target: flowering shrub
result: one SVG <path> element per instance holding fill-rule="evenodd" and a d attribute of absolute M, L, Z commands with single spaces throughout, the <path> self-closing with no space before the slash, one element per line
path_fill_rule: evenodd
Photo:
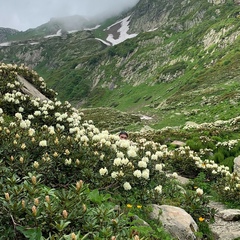
<path fill-rule="evenodd" d="M 134 204 L 143 206 L 150 202 L 159 204 L 168 203 L 184 207 L 189 213 L 193 213 L 195 220 L 200 217 L 209 218 L 209 210 L 206 205 L 207 200 L 200 188 L 196 192 L 188 189 L 189 195 L 183 191 L 176 180 L 177 174 L 167 175 L 166 172 L 172 171 L 185 175 L 196 176 L 200 171 L 205 172 L 210 180 L 219 184 L 219 192 L 224 191 L 223 197 L 230 199 L 239 195 L 239 178 L 230 172 L 228 168 L 217 164 L 213 161 L 208 159 L 201 159 L 201 153 L 195 152 L 186 146 L 175 149 L 170 149 L 165 145 L 141 138 L 136 138 L 137 141 L 121 140 L 118 135 L 110 134 L 107 130 L 101 131 L 90 121 L 82 121 L 82 113 L 71 106 L 68 102 L 62 103 L 54 98 L 53 90 L 48 90 L 43 80 L 33 71 L 29 71 L 26 67 L 0 64 L 0 89 L 2 98 L 0 102 L 0 204 L 2 214 L 0 218 L 0 232 L 14 237 L 30 236 L 32 231 L 42 237 L 49 237 L 52 233 L 58 238 L 66 236 L 85 237 L 89 239 L 99 238 L 106 239 L 117 235 L 126 240 L 129 235 L 127 225 L 131 224 L 128 217 L 123 215 L 124 209 L 119 212 L 112 211 L 116 205 Z M 47 100 L 35 99 L 25 94 L 18 80 L 19 75 L 33 83 L 50 99 Z M 226 190 L 229 184 L 230 195 Z M 222 178 L 226 179 L 225 183 L 221 182 Z M 198 211 L 194 214 L 196 207 Z"/>

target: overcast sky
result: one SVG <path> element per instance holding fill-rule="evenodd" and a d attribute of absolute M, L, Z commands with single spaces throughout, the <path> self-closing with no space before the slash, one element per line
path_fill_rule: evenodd
<path fill-rule="evenodd" d="M 104 15 L 102 16 L 108 15 L 108 16 L 116 14 L 114 13 L 119 13 L 126 8 L 134 6 L 140 0 L 0 0 L 0 27 L 11 28 L 19 30 L 24 31 L 30 28 L 34 28 L 43 24 L 49 21 L 53 17 L 60 17 L 69 16 L 77 14 L 86 17 L 90 17 Z"/>

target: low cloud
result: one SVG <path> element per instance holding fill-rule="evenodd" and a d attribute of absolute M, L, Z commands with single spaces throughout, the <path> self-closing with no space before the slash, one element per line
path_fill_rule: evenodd
<path fill-rule="evenodd" d="M 43 0 L 39 1 L 35 0 L 23 0 L 19 1 L 13 0 L 0 0 L 1 9 L 0 20 L 0 27 L 11 28 L 19 30 L 24 31 L 30 28 L 34 28 L 48 22 L 51 18 L 56 17 L 62 17 L 74 15 L 79 15 L 83 16 L 87 18 L 91 18 L 95 17 L 100 18 L 109 17 L 122 12 L 122 11 L 127 9 L 136 5 L 139 0 Z"/>

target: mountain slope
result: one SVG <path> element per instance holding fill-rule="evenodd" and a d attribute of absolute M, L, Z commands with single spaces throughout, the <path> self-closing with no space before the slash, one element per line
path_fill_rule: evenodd
<path fill-rule="evenodd" d="M 48 39 L 43 39 L 36 42 L 31 41 L 19 42 L 0 49 L 0 61 L 21 63 L 22 62 L 38 71 L 46 80 L 50 87 L 57 91 L 61 100 L 68 100 L 77 106 L 92 107 L 112 107 L 122 110 L 137 113 L 150 114 L 155 120 L 155 127 L 183 124 L 187 121 L 210 121 L 237 116 L 239 99 L 239 57 L 240 9 L 239 5 L 232 1 L 223 2 L 219 1 L 170 1 L 156 0 L 152 1 L 142 0 L 130 11 L 122 15 L 111 30 L 115 32 L 117 38 L 122 24 L 116 24 L 120 20 L 130 16 L 128 25 L 129 29 L 128 34 L 137 34 L 134 38 L 129 39 L 114 46 L 109 46 L 107 39 L 112 32 L 107 31 L 107 26 L 113 25 L 113 19 L 108 21 L 97 29 L 68 34 Z"/>

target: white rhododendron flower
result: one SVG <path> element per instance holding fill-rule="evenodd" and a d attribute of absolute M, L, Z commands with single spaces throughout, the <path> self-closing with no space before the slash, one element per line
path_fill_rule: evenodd
<path fill-rule="evenodd" d="M 39 146 L 43 147 L 47 146 L 47 141 L 45 140 L 43 140 L 39 142 Z"/>
<path fill-rule="evenodd" d="M 41 116 L 41 111 L 35 111 L 34 114 L 34 116 Z"/>
<path fill-rule="evenodd" d="M 147 157 L 143 157 L 142 160 L 143 161 L 147 163 L 149 162 L 149 158 Z"/>
<path fill-rule="evenodd" d="M 115 166 L 120 166 L 121 164 L 121 158 L 115 158 L 113 164 Z"/>
<path fill-rule="evenodd" d="M 151 156 L 151 152 L 149 151 L 148 150 L 145 154 L 147 155 L 145 156 Z"/>
<path fill-rule="evenodd" d="M 113 172 L 112 171 L 111 176 L 113 179 L 117 178 L 118 174 L 118 172 Z"/>
<path fill-rule="evenodd" d="M 94 135 L 92 138 L 92 140 L 96 142 L 100 141 L 100 136 L 98 135 Z"/>
<path fill-rule="evenodd" d="M 217 174 L 217 172 L 218 171 L 214 170 L 213 169 L 212 174 L 216 175 L 214 174 Z"/>
<path fill-rule="evenodd" d="M 65 165 L 71 165 L 72 161 L 72 159 L 70 157 L 69 159 L 65 159 Z"/>
<path fill-rule="evenodd" d="M 160 195 L 162 192 L 162 185 L 158 185 L 158 186 L 154 188 L 156 192 L 157 191 Z"/>
<path fill-rule="evenodd" d="M 203 190 L 201 188 L 198 188 L 197 187 L 196 192 L 199 196 L 203 195 Z"/>
<path fill-rule="evenodd" d="M 122 165 L 127 165 L 129 162 L 130 161 L 126 158 L 123 158 L 121 161 Z"/>
<path fill-rule="evenodd" d="M 31 119 L 29 120 L 34 119 L 34 117 L 31 113 L 29 116 L 28 114 L 28 119 Z"/>
<path fill-rule="evenodd" d="M 27 125 L 25 121 L 23 119 L 20 123 L 20 127 L 24 129 L 27 128 Z"/>
<path fill-rule="evenodd" d="M 127 153 L 129 157 L 136 157 L 137 155 L 136 151 L 132 149 L 130 149 L 130 151 L 129 149 Z"/>
<path fill-rule="evenodd" d="M 117 152 L 117 157 L 119 158 L 123 158 L 124 157 L 124 153 L 120 152 Z"/>
<path fill-rule="evenodd" d="M 28 133 L 29 136 L 33 136 L 35 134 L 35 130 L 33 128 L 29 128 Z"/>
<path fill-rule="evenodd" d="M 156 164 L 155 166 L 155 170 L 159 171 L 160 172 L 161 172 L 163 168 L 163 164 Z"/>
<path fill-rule="evenodd" d="M 123 140 L 125 141 L 120 140 L 118 143 L 121 148 L 129 148 L 130 144 L 130 141 L 128 140 Z"/>
<path fill-rule="evenodd" d="M 23 107 L 19 107 L 19 112 L 24 112 L 24 108 Z"/>
<path fill-rule="evenodd" d="M 99 172 L 101 176 L 109 174 L 108 173 L 108 171 L 106 167 L 105 168 L 101 168 L 99 171 Z"/>
<path fill-rule="evenodd" d="M 85 135 L 83 136 L 82 136 L 80 140 L 83 142 L 88 142 L 89 140 L 89 138 Z"/>
<path fill-rule="evenodd" d="M 131 186 L 129 182 L 125 182 L 123 185 L 123 187 L 126 191 L 131 190 L 132 187 Z"/>
<path fill-rule="evenodd" d="M 149 179 L 149 169 L 144 169 L 142 172 L 142 176 L 141 174 L 142 178 L 147 179 Z"/>
<path fill-rule="evenodd" d="M 55 131 L 54 126 L 50 126 L 49 128 L 48 126 L 48 130 L 50 135 L 54 135 L 55 133 Z"/>
<path fill-rule="evenodd" d="M 140 170 L 135 170 L 133 173 L 134 176 L 138 178 L 139 178 L 143 175 L 142 174 Z"/>
<path fill-rule="evenodd" d="M 21 120 L 22 118 L 22 114 L 21 113 L 17 113 L 16 112 L 15 117 Z"/>
<path fill-rule="evenodd" d="M 172 177 L 177 178 L 178 176 L 178 175 L 175 171 L 173 174 L 172 172 Z"/>
<path fill-rule="evenodd" d="M 155 153 L 159 158 L 163 157 L 163 152 L 162 151 L 158 151 Z"/>
<path fill-rule="evenodd" d="M 4 123 L 4 119 L 1 115 L 0 119 L 0 123 Z"/>
<path fill-rule="evenodd" d="M 138 164 L 139 167 L 142 168 L 146 168 L 147 167 L 147 163 L 143 161 L 139 161 Z"/>
<path fill-rule="evenodd" d="M 153 154 L 151 157 L 151 160 L 157 160 L 158 158 L 157 154 Z"/>

